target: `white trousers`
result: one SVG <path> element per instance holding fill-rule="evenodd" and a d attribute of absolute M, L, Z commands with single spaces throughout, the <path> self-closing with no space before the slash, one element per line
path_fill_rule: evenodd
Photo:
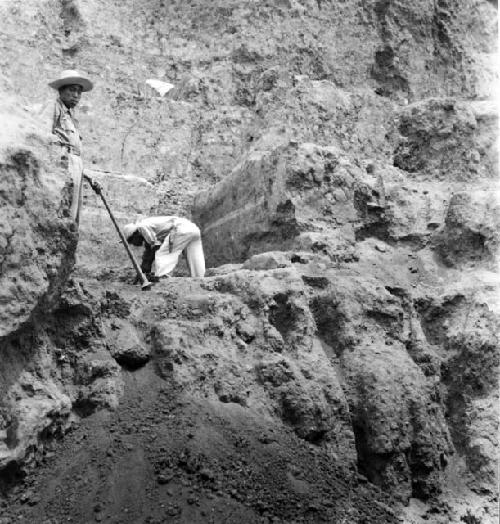
<path fill-rule="evenodd" d="M 72 199 L 70 207 L 70 217 L 77 223 L 79 223 L 83 199 L 83 164 L 80 156 L 69 153 L 68 155 L 68 170 L 72 180 Z"/>
<path fill-rule="evenodd" d="M 165 238 L 161 246 L 156 253 L 154 262 L 152 268 L 152 272 L 158 277 L 164 276 L 170 274 L 176 266 L 180 255 L 185 248 L 187 259 L 190 271 L 191 277 L 203 277 L 205 273 L 205 260 L 201 240 L 200 230 L 195 224 L 188 220 L 183 218 L 179 218 L 170 234 Z"/>

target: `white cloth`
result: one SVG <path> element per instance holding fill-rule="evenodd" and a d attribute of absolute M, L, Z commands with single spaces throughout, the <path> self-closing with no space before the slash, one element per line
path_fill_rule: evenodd
<path fill-rule="evenodd" d="M 152 247 L 161 245 L 165 239 L 173 229 L 178 221 L 185 220 L 176 216 L 156 216 L 154 217 L 149 217 L 141 220 L 135 223 L 135 228 L 141 235 L 146 242 L 148 244 Z"/>
<path fill-rule="evenodd" d="M 187 219 L 174 216 L 149 217 L 136 223 L 137 229 L 151 247 L 160 245 L 155 255 L 152 271 L 157 277 L 165 276 L 171 273 L 177 265 L 180 254 L 185 249 L 191 276 L 196 277 L 203 277 L 205 273 L 205 261 L 199 228 L 192 222 Z"/>
<path fill-rule="evenodd" d="M 74 221 L 78 224 L 80 220 L 80 218 L 83 200 L 83 164 L 80 156 L 68 153 L 68 170 L 72 180 L 72 197 L 70 209 L 70 215 Z"/>

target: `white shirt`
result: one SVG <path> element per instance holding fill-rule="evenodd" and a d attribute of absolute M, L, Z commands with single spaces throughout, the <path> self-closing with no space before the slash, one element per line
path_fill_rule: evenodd
<path fill-rule="evenodd" d="M 144 239 L 150 246 L 161 245 L 165 239 L 175 227 L 180 218 L 176 216 L 156 216 L 152 217 L 146 218 L 136 223 L 137 229 Z"/>

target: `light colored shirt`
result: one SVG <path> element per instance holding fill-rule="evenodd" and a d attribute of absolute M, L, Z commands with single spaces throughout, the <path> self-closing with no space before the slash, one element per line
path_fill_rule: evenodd
<path fill-rule="evenodd" d="M 180 218 L 176 216 L 157 216 L 146 218 L 136 223 L 137 229 L 144 239 L 150 246 L 161 245 L 165 239 L 175 227 Z"/>
<path fill-rule="evenodd" d="M 50 126 L 50 130 L 59 140 L 61 144 L 67 148 L 70 153 L 77 155 L 81 155 L 81 137 L 78 128 L 78 123 L 70 111 L 59 98 L 44 107 L 41 113 L 41 118 L 47 122 L 47 126 Z"/>

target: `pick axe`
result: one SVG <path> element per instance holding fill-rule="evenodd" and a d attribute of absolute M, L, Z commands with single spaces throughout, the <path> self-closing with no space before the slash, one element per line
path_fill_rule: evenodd
<path fill-rule="evenodd" d="M 93 179 L 84 172 L 83 174 L 84 178 L 88 181 L 91 187 L 100 197 L 113 223 L 124 246 L 140 281 L 142 290 L 145 291 L 150 289 L 152 285 L 142 271 L 134 255 L 131 250 L 125 237 L 112 212 L 104 196 L 101 185 L 93 180 Z"/>

